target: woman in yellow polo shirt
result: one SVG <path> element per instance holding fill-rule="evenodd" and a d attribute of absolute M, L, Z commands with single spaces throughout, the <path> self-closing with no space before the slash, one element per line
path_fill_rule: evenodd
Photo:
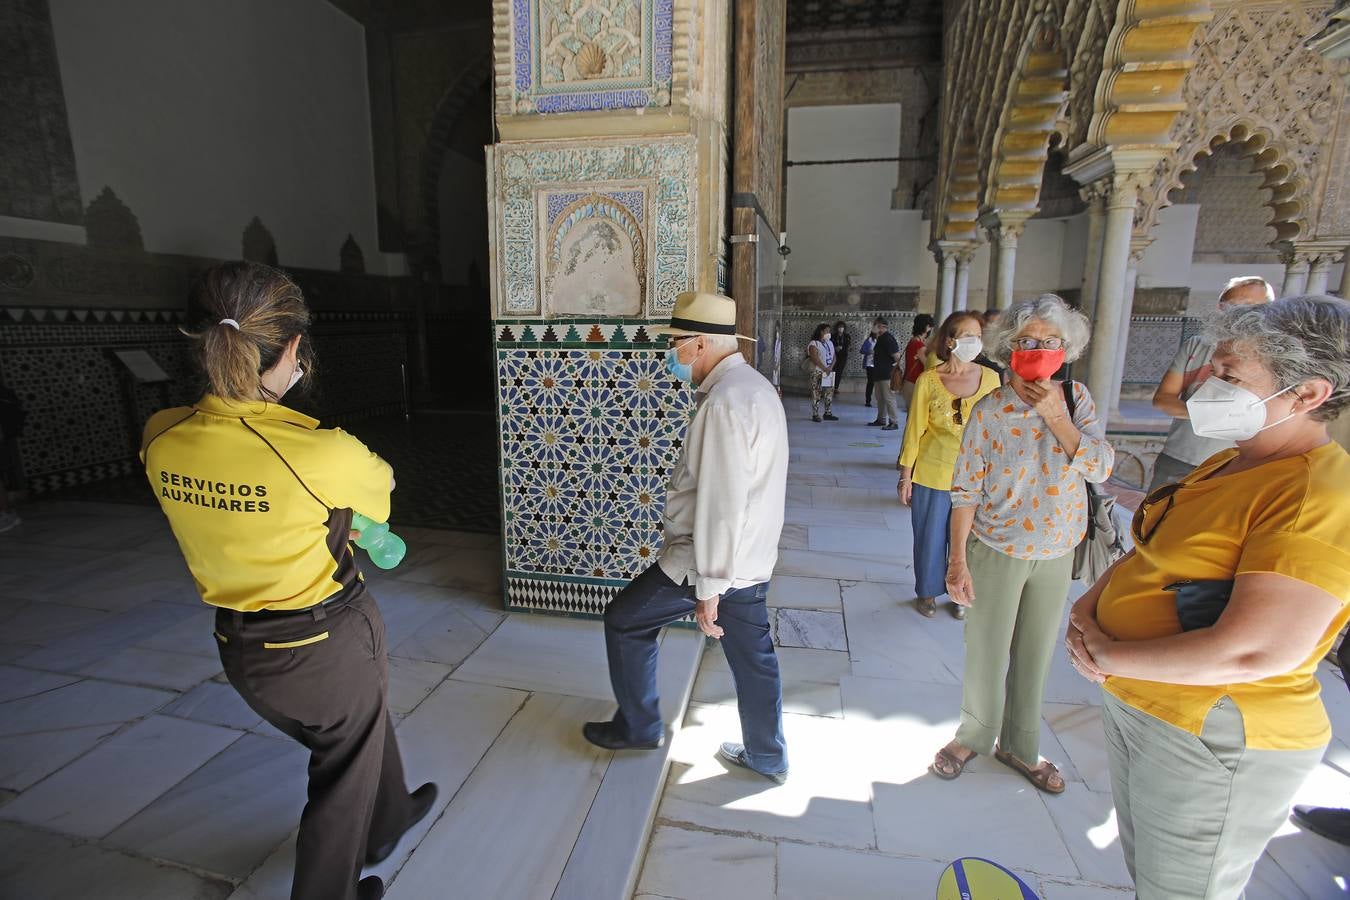
<path fill-rule="evenodd" d="M 916 381 L 897 467 L 901 473 L 896 489 L 901 503 L 912 508 L 913 552 L 916 580 L 916 609 L 930 619 L 936 613 L 936 598 L 944 593 L 949 539 L 950 497 L 953 469 L 960 449 L 963 430 L 975 403 L 1000 385 L 996 372 L 972 362 L 983 351 L 981 315 L 970 310 L 952 313 L 941 326 L 933 342 L 939 363 L 923 372 Z M 952 603 L 953 616 L 964 619 L 965 607 Z"/>
<path fill-rule="evenodd" d="M 1178 483 L 1161 486 L 1147 497 L 1134 517 L 1135 550 L 1110 569 L 1073 607 L 1067 641 L 1073 664 L 1085 677 L 1104 682 L 1103 713 L 1122 848 L 1141 900 L 1217 900 L 1239 897 L 1268 840 L 1285 820 L 1295 792 L 1319 761 L 1332 733 L 1314 673 L 1350 614 L 1350 454 L 1330 439 L 1327 425 L 1350 404 L 1350 304 L 1329 297 L 1305 296 L 1228 311 L 1215 326 L 1214 373 L 1187 402 L 1192 426 L 1198 434 L 1235 441 L 1236 449 L 1219 452 Z"/>
<path fill-rule="evenodd" d="M 255 713 L 311 750 L 308 797 L 297 840 L 292 900 L 370 900 L 384 894 L 379 877 L 360 878 L 361 868 L 389 857 L 404 832 L 429 811 L 437 794 L 433 783 L 408 794 L 387 703 L 388 673 L 383 621 L 357 567 L 349 536 L 354 509 L 378 522 L 388 518 L 393 481 L 390 466 L 352 437 L 282 405 L 280 399 L 313 371 L 307 334 L 310 317 L 299 288 L 281 271 L 250 263 L 226 263 L 205 272 L 195 290 L 194 302 L 204 316 L 199 328 L 189 332 L 208 391 L 194 406 L 161 411 L 147 422 L 141 452 L 148 476 L 204 601 L 217 608 L 214 633 L 225 674 Z"/>

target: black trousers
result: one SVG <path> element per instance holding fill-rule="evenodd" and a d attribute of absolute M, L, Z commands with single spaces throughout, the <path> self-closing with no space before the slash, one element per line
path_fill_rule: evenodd
<path fill-rule="evenodd" d="M 865 391 L 865 404 L 869 405 L 872 403 L 874 386 L 872 377 L 873 371 L 873 367 L 865 367 L 866 386 Z"/>
<path fill-rule="evenodd" d="M 215 634 L 224 670 L 230 682 L 252 709 L 272 725 L 310 750 L 308 799 L 299 828 L 291 900 L 353 900 L 368 846 L 380 846 L 400 836 L 412 813 L 394 730 L 387 709 L 388 671 L 384 625 L 374 598 L 358 583 L 345 601 L 282 617 L 264 618 L 222 610 L 217 611 Z"/>

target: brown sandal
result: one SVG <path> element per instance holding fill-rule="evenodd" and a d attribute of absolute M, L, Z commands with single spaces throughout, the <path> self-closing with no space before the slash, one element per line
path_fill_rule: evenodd
<path fill-rule="evenodd" d="M 979 754 L 972 750 L 963 760 L 950 750 L 948 745 L 938 751 L 933 762 L 929 767 L 929 771 L 943 780 L 953 780 L 961 775 L 966 765 Z M 945 768 L 950 769 L 950 774 L 944 770 L 944 766 L 939 764 L 945 764 Z"/>
<path fill-rule="evenodd" d="M 915 602 L 916 610 L 925 617 L 932 618 L 936 615 L 937 606 L 935 598 L 929 597 L 916 597 Z"/>
<path fill-rule="evenodd" d="M 996 747 L 994 755 L 997 760 L 1018 772 L 1040 790 L 1049 794 L 1057 795 L 1063 793 L 1066 788 L 1066 783 L 1056 766 L 1048 761 L 1043 761 L 1034 768 L 1030 767 L 1024 762 L 1011 754 Z M 1051 780 L 1057 781 L 1057 787 Z"/>

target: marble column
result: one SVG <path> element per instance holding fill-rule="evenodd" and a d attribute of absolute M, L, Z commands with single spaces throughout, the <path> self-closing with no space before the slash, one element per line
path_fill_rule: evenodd
<path fill-rule="evenodd" d="M 1008 224 L 999 229 L 998 238 L 999 248 L 995 296 L 987 307 L 1005 310 L 1012 306 L 1016 257 L 1019 236 L 1023 227 L 1020 223 L 1014 226 Z"/>
<path fill-rule="evenodd" d="M 1343 266 L 1343 270 L 1339 290 L 1339 294 L 1342 299 L 1350 299 L 1350 246 L 1348 246 L 1342 256 Z"/>
<path fill-rule="evenodd" d="M 1136 250 L 1132 248 L 1127 268 L 1119 328 L 1120 339 L 1115 348 L 1111 396 L 1097 401 L 1100 407 L 1115 413 L 1119 412 L 1120 397 L 1126 365 L 1132 320 L 1134 297 L 1137 288 L 1139 263 L 1143 250 L 1142 246 Z"/>
<path fill-rule="evenodd" d="M 1306 287 L 1306 293 L 1313 294 L 1326 294 L 1329 287 L 1330 270 L 1335 257 L 1329 253 L 1322 253 L 1312 258 L 1310 263 Z"/>
<path fill-rule="evenodd" d="M 940 280 L 938 310 L 937 318 L 939 323 L 943 322 L 954 310 L 954 303 L 956 283 L 956 258 L 951 250 L 940 250 Z"/>
<path fill-rule="evenodd" d="M 994 298 L 997 294 L 997 280 L 999 268 L 1000 245 L 992 229 L 990 232 L 987 288 L 985 299 L 985 309 L 996 307 Z"/>
<path fill-rule="evenodd" d="M 975 251 L 972 247 L 958 252 L 955 256 L 954 310 L 963 310 L 968 308 L 968 297 L 970 274 L 970 269 Z"/>
<path fill-rule="evenodd" d="M 1285 273 L 1282 287 L 1280 293 L 1280 297 L 1295 296 L 1303 293 L 1307 290 L 1310 266 L 1308 259 L 1305 255 L 1291 251 L 1285 255 Z"/>
<path fill-rule="evenodd" d="M 1094 315 L 1097 298 L 1098 281 L 1100 270 L 1105 213 L 1105 188 L 1100 182 L 1085 186 L 1079 194 L 1087 205 L 1087 235 L 1080 303 L 1080 308 L 1090 319 Z"/>
<path fill-rule="evenodd" d="M 1092 347 L 1088 377 L 1088 387 L 1099 407 L 1109 409 L 1108 404 L 1116 389 L 1114 382 L 1117 350 L 1127 337 L 1122 331 L 1123 307 L 1125 303 L 1134 214 L 1139 190 L 1137 176 L 1129 172 L 1117 172 L 1113 177 L 1107 202 L 1095 315 L 1093 322 Z"/>

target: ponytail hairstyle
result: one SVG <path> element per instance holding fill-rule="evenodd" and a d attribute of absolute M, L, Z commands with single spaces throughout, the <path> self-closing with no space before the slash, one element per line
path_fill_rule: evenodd
<path fill-rule="evenodd" d="M 299 287 L 282 271 L 265 265 L 244 261 L 222 263 L 201 273 L 192 291 L 192 304 L 199 320 L 196 328 L 181 330 L 194 341 L 195 356 L 210 393 L 230 401 L 281 400 L 261 384 L 261 375 L 277 365 L 292 338 L 301 336 L 296 359 L 304 374 L 295 389 L 304 390 L 312 380 L 315 363 L 309 337 L 310 314 Z"/>

